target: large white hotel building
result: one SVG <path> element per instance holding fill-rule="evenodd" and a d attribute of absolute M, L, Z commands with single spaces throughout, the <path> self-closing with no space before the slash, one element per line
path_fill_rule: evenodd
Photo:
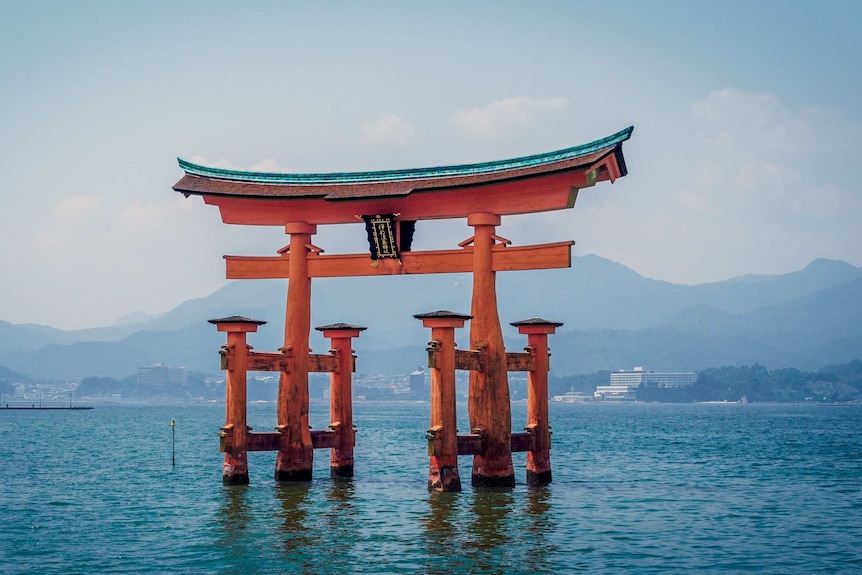
<path fill-rule="evenodd" d="M 654 384 L 660 387 L 676 387 L 694 384 L 697 380 L 697 372 L 668 373 L 644 371 L 643 367 L 636 367 L 631 371 L 621 371 L 610 374 L 610 381 L 608 386 L 597 386 L 594 396 L 595 399 L 612 400 L 631 400 L 635 399 L 637 388 L 644 383 Z"/>

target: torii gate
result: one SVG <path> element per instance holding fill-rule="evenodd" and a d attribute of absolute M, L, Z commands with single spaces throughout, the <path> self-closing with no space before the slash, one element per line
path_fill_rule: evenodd
<path fill-rule="evenodd" d="M 468 409 L 471 429 L 480 444 L 459 453 L 473 453 L 472 485 L 479 486 L 514 486 L 511 421 L 506 355 L 497 307 L 495 280 L 498 271 L 570 268 L 573 241 L 517 247 L 495 233 L 503 216 L 573 208 L 579 189 L 627 175 L 622 145 L 632 134 L 632 127 L 587 144 L 548 153 L 486 163 L 403 170 L 317 174 L 292 174 L 248 172 L 202 166 L 178 159 L 185 174 L 172 188 L 186 195 L 201 195 L 206 203 L 219 207 L 223 223 L 284 226 L 290 244 L 269 257 L 225 256 L 228 279 L 288 278 L 284 347 L 279 354 L 243 354 L 241 388 L 245 407 L 244 369 L 281 371 L 277 404 L 278 437 L 257 439 L 259 449 L 277 449 L 275 479 L 284 481 L 311 480 L 314 446 L 337 448 L 325 440 L 316 445 L 308 424 L 308 375 L 311 370 L 339 372 L 334 363 L 309 353 L 311 278 L 409 274 L 473 272 L 472 308 L 469 317 L 449 312 L 416 316 L 433 330 L 453 329 L 470 318 L 470 351 L 480 356 L 470 373 Z M 357 215 L 365 218 L 375 264 L 370 266 L 368 253 L 326 255 L 310 242 L 319 225 L 357 223 Z M 475 234 L 450 250 L 410 251 L 413 227 L 418 220 L 465 218 Z M 247 483 L 245 415 L 227 423 L 227 432 L 243 427 L 226 451 L 224 483 Z M 228 336 L 234 350 L 245 347 L 245 334 L 261 323 L 244 317 L 213 320 Z M 528 461 L 528 481 L 540 483 L 551 481 L 548 457 L 539 457 Z M 515 324 L 525 334 L 549 334 L 560 323 L 529 320 Z M 428 488 L 459 491 L 461 482 L 435 475 L 433 455 Z M 363 327 L 338 324 L 318 328 L 334 337 L 344 329 L 354 338 Z M 543 449 L 549 449 L 549 425 L 543 420 L 541 430 Z M 547 343 L 538 362 L 547 373 Z M 346 470 L 333 462 L 333 475 Z M 228 405 L 228 419 L 237 406 Z M 454 430 L 454 420 L 444 422 Z M 435 352 L 433 340 L 428 359 Z M 349 475 L 353 469 L 350 449 Z"/>

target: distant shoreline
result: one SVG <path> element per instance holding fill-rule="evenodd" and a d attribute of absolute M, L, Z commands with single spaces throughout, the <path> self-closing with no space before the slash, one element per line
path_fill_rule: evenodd
<path fill-rule="evenodd" d="M 11 406 L 7 405 L 0 405 L 0 410 L 90 410 L 95 409 L 91 406 Z"/>

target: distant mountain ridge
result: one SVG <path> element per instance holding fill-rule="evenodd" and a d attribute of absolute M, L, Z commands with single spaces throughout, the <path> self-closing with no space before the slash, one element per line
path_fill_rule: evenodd
<path fill-rule="evenodd" d="M 842 363 L 862 356 L 862 270 L 845 262 L 819 258 L 797 272 L 767 276 L 743 276 L 719 282 L 687 286 L 646 278 L 622 265 L 592 254 L 573 258 L 571 269 L 497 274 L 498 305 L 508 347 L 519 350 L 524 344 L 508 322 L 539 316 L 566 323 L 551 339 L 553 370 L 561 375 L 645 365 L 658 370 L 699 369 L 717 366 L 758 364 L 816 369 L 827 363 Z M 123 377 L 135 372 L 136 367 L 161 362 L 206 372 L 218 372 L 218 351 L 225 339 L 205 320 L 237 314 L 269 322 L 248 340 L 258 351 L 276 350 L 282 343 L 287 282 L 278 280 L 233 281 L 207 297 L 186 301 L 169 312 L 144 321 L 86 330 L 65 331 L 43 326 L 0 323 L 0 365 L 33 377 L 75 379 L 91 375 Z M 471 277 L 467 274 L 325 279 L 312 280 L 312 326 L 344 321 L 369 327 L 356 342 L 360 372 L 405 373 L 426 362 L 424 348 L 429 336 L 412 314 L 444 309 L 470 313 Z M 329 348 L 314 329 L 310 346 L 317 351 Z M 465 347 L 468 330 L 457 333 L 459 343 Z"/>

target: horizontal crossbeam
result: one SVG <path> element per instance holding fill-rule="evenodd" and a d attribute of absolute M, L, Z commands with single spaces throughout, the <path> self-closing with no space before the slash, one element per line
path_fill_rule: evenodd
<path fill-rule="evenodd" d="M 293 358 L 290 352 L 281 353 L 261 352 L 249 352 L 247 359 L 247 371 L 278 372 L 290 373 Z M 339 373 L 339 362 L 335 355 L 331 354 L 308 354 L 308 371 L 315 373 Z M 224 354 L 222 361 L 222 369 L 229 369 L 232 356 Z M 355 371 L 355 358 L 353 358 L 351 371 Z"/>
<path fill-rule="evenodd" d="M 248 432 L 247 439 L 246 451 L 278 451 L 280 448 L 281 433 L 277 432 Z M 338 447 L 337 440 L 337 432 L 330 430 L 310 430 L 312 445 L 314 449 L 327 448 L 334 448 Z M 232 448 L 232 435 L 229 433 L 220 433 L 220 452 L 224 452 Z"/>
<path fill-rule="evenodd" d="M 485 358 L 483 353 L 478 350 L 459 350 L 455 349 L 455 367 L 457 370 L 480 371 L 484 371 L 485 367 Z"/>
<path fill-rule="evenodd" d="M 272 371 L 270 372 L 282 371 L 286 372 L 289 371 L 289 366 L 292 355 L 287 353 L 249 352 L 247 360 L 247 371 Z"/>
<path fill-rule="evenodd" d="M 309 277 L 348 277 L 389 275 L 472 272 L 473 262 L 473 247 L 463 249 L 403 252 L 400 260 L 382 258 L 375 267 L 368 254 L 341 254 L 327 255 L 315 253 L 306 253 Z M 492 251 L 492 267 L 494 272 L 525 270 L 566 268 L 571 266 L 571 248 L 573 241 L 525 246 L 512 246 L 496 245 Z M 226 279 L 262 279 L 289 278 L 289 260 L 295 256 L 287 252 L 277 256 L 226 256 Z"/>
<path fill-rule="evenodd" d="M 478 371 L 484 371 L 485 367 L 485 356 L 483 352 L 479 350 L 459 350 L 455 349 L 455 370 Z M 525 352 L 506 352 L 505 356 L 506 360 L 506 371 L 521 372 L 533 371 L 535 364 L 533 356 L 529 353 Z M 437 355 L 441 351 L 437 348 L 432 346 L 427 349 L 428 353 L 428 368 L 437 368 Z"/>
<path fill-rule="evenodd" d="M 524 352 L 506 352 L 506 359 L 507 371 L 519 372 L 534 371 L 534 362 L 533 357 L 530 353 Z"/>
<path fill-rule="evenodd" d="M 482 435 L 473 433 L 474 434 L 459 434 L 457 437 L 458 451 L 458 455 L 474 455 L 483 453 L 483 444 Z M 535 450 L 535 438 L 534 434 L 527 432 L 513 432 L 511 435 L 511 452 L 523 452 Z"/>

